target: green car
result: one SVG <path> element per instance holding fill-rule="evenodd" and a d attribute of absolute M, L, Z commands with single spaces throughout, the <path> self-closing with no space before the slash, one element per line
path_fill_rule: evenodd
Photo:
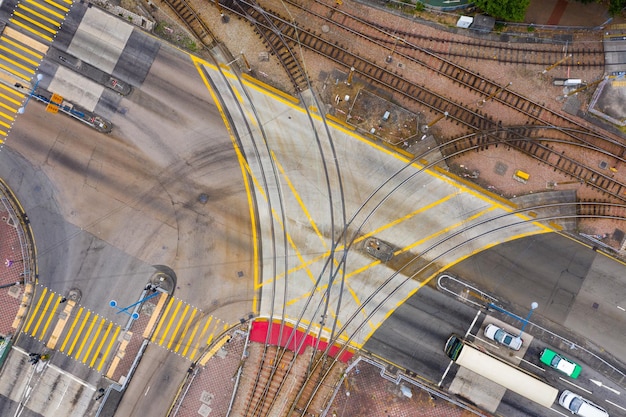
<path fill-rule="evenodd" d="M 539 358 L 541 362 L 559 371 L 572 378 L 578 378 L 581 372 L 582 368 L 581 366 L 564 357 L 557 353 L 551 350 L 546 348 L 541 353 Z"/>

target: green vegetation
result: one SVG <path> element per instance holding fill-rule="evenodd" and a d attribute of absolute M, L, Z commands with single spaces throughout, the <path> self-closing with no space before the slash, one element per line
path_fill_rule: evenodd
<path fill-rule="evenodd" d="M 167 23 L 163 21 L 159 21 L 156 25 L 153 30 L 156 36 L 172 43 L 183 49 L 187 50 L 191 52 L 197 52 L 199 49 L 197 43 L 185 33 L 181 31 L 174 31 Z"/>
<path fill-rule="evenodd" d="M 496 18 L 509 21 L 519 22 L 523 21 L 525 14 L 531 0 L 475 0 L 474 5 L 487 14 Z"/>
<path fill-rule="evenodd" d="M 626 8 L 626 0 L 575 0 L 583 4 L 598 3 L 608 3 L 608 10 L 611 16 L 615 16 L 621 13 L 624 8 Z"/>

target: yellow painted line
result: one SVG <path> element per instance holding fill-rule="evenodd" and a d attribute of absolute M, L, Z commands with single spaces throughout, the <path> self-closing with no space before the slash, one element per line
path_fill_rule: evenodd
<path fill-rule="evenodd" d="M 5 128 L 10 129 L 11 127 L 11 125 L 5 122 L 0 120 L 0 126 L 7 127 Z"/>
<path fill-rule="evenodd" d="M 206 323 L 205 324 L 196 344 L 195 345 L 189 357 L 190 361 L 191 359 L 192 361 L 195 356 L 203 338 L 205 334 L 208 329 L 209 325 L 212 321 L 213 320 L 213 316 L 209 316 Z"/>
<path fill-rule="evenodd" d="M 46 12 L 46 13 L 54 16 L 59 18 L 62 22 L 65 18 L 65 15 L 57 12 L 56 11 L 44 6 L 43 4 L 38 3 L 33 0 L 25 0 L 25 3 L 27 3 L 41 10 Z M 66 12 L 69 10 L 68 8 Z"/>
<path fill-rule="evenodd" d="M 0 98 L 5 99 L 5 100 L 10 102 L 19 106 L 21 105 L 21 101 L 19 101 L 3 93 L 0 93 Z M 0 84 L 0 86 L 4 86 L 3 84 Z M 3 87 L 0 87 L 1 88 Z"/>
<path fill-rule="evenodd" d="M 176 337 L 185 317 L 191 305 L 187 304 L 186 305 L 178 322 L 175 328 L 174 329 L 172 336 L 167 346 L 167 349 L 170 349 L 173 342 Z M 180 344 L 180 340 L 179 343 L 177 344 Z"/>
<path fill-rule="evenodd" d="M 159 319 L 161 311 L 169 294 L 165 293 L 161 293 L 159 299 L 155 308 L 151 316 L 142 336 L 145 340 L 150 336 L 156 322 Z"/>
<path fill-rule="evenodd" d="M 87 359 L 91 353 L 96 342 L 102 330 L 103 325 L 107 321 L 103 318 L 101 318 L 100 322 L 97 329 L 92 338 L 92 340 L 83 358 L 82 363 L 86 363 Z M 94 360 L 96 356 L 98 355 L 94 355 Z M 94 325 L 95 323 L 96 319 L 95 321 L 94 319 Z M 78 355 L 77 358 L 78 360 Z"/>
<path fill-rule="evenodd" d="M 18 108 L 15 108 L 8 105 L 4 103 L 0 102 L 0 108 L 3 108 L 13 112 L 13 113 L 17 113 Z"/>
<path fill-rule="evenodd" d="M 72 5 L 73 1 L 72 3 L 72 0 L 62 0 L 63 2 L 67 4 Z"/>
<path fill-rule="evenodd" d="M 41 341 L 45 335 L 48 328 L 52 320 L 52 319 L 56 314 L 56 312 L 59 307 L 60 303 L 59 303 L 62 298 L 60 295 L 58 295 L 54 306 L 52 310 L 48 315 L 48 318 L 45 323 L 39 338 Z"/>
<path fill-rule="evenodd" d="M 87 330 L 84 335 L 81 336 L 82 337 L 82 341 L 77 352 L 76 353 L 75 357 L 78 361 L 79 359 L 81 354 L 87 341 L 88 341 L 92 331 L 98 319 L 98 315 L 94 313 L 93 318 Z M 80 332 L 79 332 L 79 336 L 82 333 Z"/>
<path fill-rule="evenodd" d="M 40 63 L 24 55 L 19 53 L 13 49 L 10 48 L 4 45 L 0 45 L 0 50 L 1 50 L 5 51 L 18 58 L 29 63 L 35 67 L 38 67 Z"/>
<path fill-rule="evenodd" d="M 76 305 L 73 300 L 69 300 L 65 306 L 63 311 L 60 315 L 59 319 L 56 324 L 51 336 L 45 345 L 50 349 L 54 349 L 62 332 L 66 325 L 70 316 L 71 312 Z"/>
<path fill-rule="evenodd" d="M 69 10 L 70 9 L 57 3 L 51 0 L 44 0 L 44 2 L 53 6 L 67 13 Z"/>
<path fill-rule="evenodd" d="M 36 334 L 39 327 L 45 315 L 48 310 L 50 304 L 54 297 L 54 293 L 50 293 L 48 297 L 48 299 L 44 307 L 31 334 L 32 334 L 33 337 L 36 337 Z"/>
<path fill-rule="evenodd" d="M 75 346 L 78 341 L 81 334 L 84 328 L 84 327 L 88 321 L 90 314 L 91 316 L 91 311 L 87 310 L 87 312 L 84 317 L 79 328 L 79 329 L 75 335 L 72 343 L 68 352 L 67 351 L 68 356 L 72 356 L 71 355 Z"/>
<path fill-rule="evenodd" d="M 2 131 L 0 131 L 0 135 L 5 136 L 5 138 L 8 134 L 8 132 Z M 0 143 L 4 143 L 4 141 L 0 141 Z"/>
<path fill-rule="evenodd" d="M 52 29 L 38 21 L 16 10 L 14 10 L 13 15 L 18 17 L 44 30 L 45 31 L 54 35 L 57 32 L 58 28 Z"/>
<path fill-rule="evenodd" d="M 1 117 L 12 122 L 16 119 L 14 117 L 16 113 L 17 112 L 13 112 L 10 114 L 5 113 L 0 111 L 0 117 Z"/>
<path fill-rule="evenodd" d="M 56 21 L 26 6 L 22 3 L 18 3 L 17 7 L 20 9 L 25 11 L 36 17 L 53 25 L 58 29 L 62 23 L 63 22 Z"/>
<path fill-rule="evenodd" d="M 14 96 L 18 97 L 20 100 L 15 102 L 17 104 L 21 104 L 21 101 L 26 95 L 19 91 L 2 83 L 0 83 L 0 89 L 2 89 L 11 94 Z"/>
<path fill-rule="evenodd" d="M 28 331 L 36 314 L 38 311 L 42 302 L 43 302 L 44 297 L 47 293 L 47 289 L 48 288 L 44 287 L 41 295 L 35 308 L 32 312 L 32 314 L 27 323 L 24 329 L 24 333 L 28 333 Z"/>
<path fill-rule="evenodd" d="M 182 332 L 178 342 L 174 349 L 174 351 L 178 353 L 179 347 L 180 349 L 181 344 L 184 340 L 188 330 L 198 310 L 194 308 Z M 187 343 L 186 345 L 188 349 L 188 347 L 190 343 Z M 185 351 L 186 353 L 186 348 Z"/>
<path fill-rule="evenodd" d="M 78 321 L 81 316 L 83 311 L 83 307 L 80 307 L 67 335 L 61 347 L 60 351 L 64 352 L 66 346 L 68 342 L 71 338 L 73 331 Z"/>
<path fill-rule="evenodd" d="M 187 343 L 181 355 L 184 356 L 188 355 L 187 354 L 187 352 L 191 346 L 195 336 L 199 327 L 200 322 L 197 322 L 194 326 L 194 327 Z"/>
<path fill-rule="evenodd" d="M 170 300 L 163 315 L 160 320 L 154 333 L 152 337 L 152 342 L 155 342 L 156 338 L 159 333 L 160 329 L 163 324 L 164 320 L 168 315 L 168 313 L 173 303 L 174 299 L 175 298 L 170 298 Z"/>
<path fill-rule="evenodd" d="M 0 40 L 11 44 L 34 56 L 38 57 L 40 60 L 46 54 L 49 48 L 48 46 L 40 42 L 35 40 L 28 36 L 10 27 L 4 27 L 3 35 Z M 11 39 L 14 39 L 24 45 L 28 46 L 33 49 L 31 51 L 23 46 L 16 43 Z M 35 52 L 36 50 L 39 54 Z"/>
<path fill-rule="evenodd" d="M 203 355 L 199 361 L 199 365 L 201 366 L 205 366 L 208 361 L 225 345 L 230 338 L 230 336 L 225 336 L 215 343 L 215 344 L 207 353 Z"/>
<path fill-rule="evenodd" d="M 164 331 L 163 336 L 160 340 L 159 345 L 161 347 L 166 338 L 173 323 L 182 304 L 182 300 L 179 300 L 171 317 Z"/>
<path fill-rule="evenodd" d="M 19 20 L 11 18 L 9 21 L 14 24 L 40 37 L 41 38 L 51 42 L 53 41 L 53 38 L 40 32 L 35 30 L 19 21 Z"/>
<path fill-rule="evenodd" d="M 100 372 L 105 362 L 106 358 L 107 358 L 114 343 L 117 339 L 119 332 L 121 328 L 117 326 L 112 338 L 111 338 L 109 343 L 98 365 L 97 370 L 99 372 Z"/>
<path fill-rule="evenodd" d="M 277 159 L 275 154 L 272 149 L 271 154 L 272 158 L 275 162 L 278 169 L 281 174 L 286 181 L 288 186 L 299 205 L 303 213 L 309 221 L 315 233 L 319 238 L 322 244 L 325 249 L 327 248 L 326 240 L 322 234 L 319 230 L 314 220 L 311 216 L 307 208 L 293 184 L 287 175 L 284 169 Z"/>
<path fill-rule="evenodd" d="M 220 103 L 221 103 L 206 76 L 202 66 L 207 65 L 215 69 L 216 67 L 201 59 L 189 54 L 201 78 L 214 101 L 215 105 L 219 112 L 227 129 L 240 166 L 243 182 L 248 200 L 249 216 L 251 220 L 251 240 L 253 243 L 253 277 L 254 289 L 258 288 L 260 278 L 259 261 L 259 248 L 258 244 L 254 198 L 248 179 L 246 168 L 247 164 L 245 157 L 237 142 L 237 137 L 234 133 L 229 120 L 225 112 Z M 258 292 L 255 292 L 252 302 L 252 310 L 257 313 L 259 308 Z"/>
<path fill-rule="evenodd" d="M 110 332 L 113 326 L 113 322 L 109 321 L 108 323 L 109 323 L 106 330 L 104 335 L 102 336 L 101 341 L 98 346 L 89 365 L 90 368 L 94 368 L 93 367 L 98 357 L 98 355 L 101 351 L 104 344 L 108 338 Z"/>
<path fill-rule="evenodd" d="M 2 64 L 0 64 L 0 68 L 4 69 L 4 70 L 13 74 L 28 82 L 30 82 L 30 77 L 16 70 L 9 66 Z M 29 69 L 26 72 L 30 73 L 31 75 L 35 73 L 35 70 Z"/>

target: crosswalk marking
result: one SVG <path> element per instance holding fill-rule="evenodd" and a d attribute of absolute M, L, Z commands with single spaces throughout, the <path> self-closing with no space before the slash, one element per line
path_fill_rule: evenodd
<path fill-rule="evenodd" d="M 170 298 L 170 299 L 166 307 L 163 317 L 167 317 L 169 311 L 174 301 L 174 298 Z M 158 335 L 161 328 L 163 324 L 163 320 L 160 320 L 157 325 L 157 327 L 155 331 L 152 340 L 154 343 L 156 335 Z"/>
<path fill-rule="evenodd" d="M 190 306 L 191 305 L 187 304 L 180 318 L 177 323 L 176 327 L 174 328 L 173 335 L 177 334 L 190 307 Z M 167 348 L 170 349 L 175 339 L 175 337 L 171 337 L 170 340 L 167 345 Z M 180 340 L 179 343 L 180 345 Z"/>
<path fill-rule="evenodd" d="M 75 335 L 69 350 L 67 353 L 70 357 L 72 353 L 76 344 L 77 344 L 79 340 L 79 336 L 82 332 L 84 328 L 88 321 L 90 314 L 91 316 L 91 311 L 87 310 L 85 317 L 82 322 L 76 335 Z"/>
<path fill-rule="evenodd" d="M 105 318 L 100 318 L 100 320 L 97 331 L 94 333 L 90 343 L 89 344 L 87 351 L 86 351 L 82 361 L 84 364 L 87 360 L 92 351 L 98 336 L 100 333 L 105 322 Z M 91 334 L 91 327 L 90 330 L 87 334 L 86 336 L 92 335 Z M 87 340 L 87 336 L 83 339 Z M 94 319 L 94 325 L 96 320 L 97 319 Z"/>
<path fill-rule="evenodd" d="M 101 372 L 104 363 L 109 354 L 114 343 L 117 339 L 117 337 L 121 329 L 121 327 L 117 326 L 114 333 L 113 337 L 111 338 L 106 350 L 103 355 L 100 362 L 99 363 L 97 369 L 98 372 Z"/>
<path fill-rule="evenodd" d="M 44 0 L 44 2 L 53 6 L 67 13 L 69 10 L 70 9 L 66 7 L 51 0 Z"/>
<path fill-rule="evenodd" d="M 65 16 L 51 9 L 46 7 L 42 4 L 35 2 L 37 1 L 31 0 L 25 0 L 25 3 L 27 3 L 43 11 L 60 19 L 64 19 Z M 64 11 L 69 11 L 69 8 Z"/>
<path fill-rule="evenodd" d="M 6 27 L 3 32 L 3 35 L 0 39 L 8 42 L 12 45 L 40 59 L 41 60 L 48 51 L 49 47 L 42 43 L 33 39 L 10 27 Z"/>
<path fill-rule="evenodd" d="M 107 328 L 97 348 L 96 352 L 101 352 L 103 346 L 106 341 L 111 330 L 113 326 L 113 322 L 108 321 L 108 325 Z M 94 355 L 89 365 L 92 369 L 98 357 L 97 355 Z"/>
<path fill-rule="evenodd" d="M 57 298 L 55 301 L 54 307 L 52 311 L 48 316 L 41 333 L 39 337 L 40 340 L 43 339 L 53 318 L 56 314 L 56 311 L 60 305 L 59 302 L 61 300 L 61 296 L 57 296 Z"/>
<path fill-rule="evenodd" d="M 175 352 L 178 352 L 182 343 L 184 340 L 187 334 L 187 332 L 197 312 L 197 309 L 194 309 L 191 314 L 189 319 L 187 321 L 180 338 L 174 349 Z M 186 345 L 189 346 L 189 344 Z"/>
<path fill-rule="evenodd" d="M 59 27 L 60 27 L 61 22 L 56 21 L 20 3 L 17 7 L 27 12 L 36 17 L 49 23 L 50 23 L 58 28 Z M 56 31 L 51 31 L 52 33 L 56 33 Z"/>
<path fill-rule="evenodd" d="M 47 288 L 44 288 L 35 308 L 35 311 L 39 310 L 39 308 L 44 299 L 44 295 L 45 296 L 47 292 Z M 35 317 L 35 315 L 31 315 L 30 319 L 27 322 L 27 324 L 24 329 L 24 332 L 28 332 L 29 329 L 32 322 Z"/>
<path fill-rule="evenodd" d="M 42 320 L 44 317 L 44 315 L 40 315 L 35 326 L 35 327 L 32 332 L 32 335 L 36 337 L 37 331 L 40 325 Z M 51 302 L 54 297 L 54 293 L 50 293 L 48 297 L 47 296 L 47 301 L 44 308 L 44 311 L 47 311 L 49 306 Z"/>
<path fill-rule="evenodd" d="M 88 339 L 88 337 L 81 337 L 82 341 L 77 352 L 76 353 L 75 358 L 80 358 L 80 356 L 83 350 Z M 97 316 L 95 313 L 94 316 L 90 322 L 88 329 L 85 334 L 85 336 L 87 336 L 92 333 L 91 332 L 97 320 Z M 89 311 L 87 316 L 86 320 L 90 313 L 92 312 Z M 79 330 L 79 335 L 82 334 Z M 85 324 L 87 323 L 82 323 Z"/>
<path fill-rule="evenodd" d="M 79 319 L 81 316 L 83 311 L 83 307 L 80 307 L 78 312 L 72 324 L 68 333 L 68 337 L 66 337 L 62 345 L 60 350 L 61 352 L 65 352 L 65 348 L 77 324 Z"/>

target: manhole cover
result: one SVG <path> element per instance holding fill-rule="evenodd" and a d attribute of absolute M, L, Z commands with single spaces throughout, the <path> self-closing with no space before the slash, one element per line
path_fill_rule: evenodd
<path fill-rule="evenodd" d="M 329 26 L 325 24 L 323 25 L 322 25 L 321 29 L 323 33 L 328 33 L 330 30 Z"/>
<path fill-rule="evenodd" d="M 499 175 L 505 175 L 508 169 L 508 166 L 505 164 L 501 162 L 497 162 L 495 168 L 494 167 L 494 172 Z"/>

